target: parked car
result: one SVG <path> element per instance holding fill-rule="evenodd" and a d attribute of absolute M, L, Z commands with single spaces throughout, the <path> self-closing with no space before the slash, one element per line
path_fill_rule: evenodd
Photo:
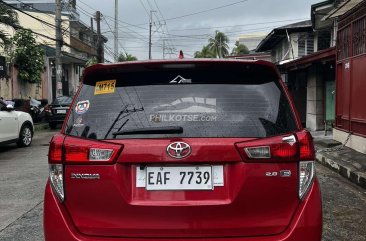
<path fill-rule="evenodd" d="M 27 147 L 31 145 L 32 140 L 34 132 L 34 128 L 32 118 L 28 113 L 20 111 L 15 111 L 13 106 L 10 104 L 8 104 L 2 100 L 0 100 L 0 145 L 15 143 L 20 147 Z"/>
<path fill-rule="evenodd" d="M 43 106 L 41 101 L 34 99 L 30 97 L 29 101 L 30 105 L 30 113 L 33 120 L 36 123 L 43 121 L 45 114 L 44 110 L 44 106 Z"/>
<path fill-rule="evenodd" d="M 55 99 L 51 104 L 50 104 L 45 107 L 46 119 L 51 129 L 56 129 L 57 125 L 57 124 L 61 124 L 65 121 L 66 114 L 71 104 L 72 100 L 72 98 L 68 96 L 61 96 L 56 98 Z"/>
<path fill-rule="evenodd" d="M 276 68 L 272 63 L 260 61 L 224 60 L 171 60 L 97 65 L 85 69 L 82 87 L 77 95 L 61 133 L 54 136 L 49 147 L 49 180 L 45 189 L 44 212 L 45 240 L 197 240 L 320 241 L 322 232 L 322 211 L 319 184 L 315 175 L 313 139 L 309 132 L 303 129 L 293 104 Z"/>

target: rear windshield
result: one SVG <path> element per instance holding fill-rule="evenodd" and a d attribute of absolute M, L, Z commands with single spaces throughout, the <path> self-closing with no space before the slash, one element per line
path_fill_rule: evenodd
<path fill-rule="evenodd" d="M 293 114 L 286 98 L 278 82 L 276 74 L 260 66 L 252 66 L 240 68 L 218 67 L 199 69 L 177 69 L 151 70 L 130 72 L 96 73 L 85 79 L 80 92 L 75 101 L 67 121 L 66 134 L 94 139 L 151 138 L 192 137 L 266 137 L 291 132 L 297 129 Z M 149 134 L 111 135 L 115 132 L 150 128 L 183 127 L 183 133 L 175 134 Z"/>

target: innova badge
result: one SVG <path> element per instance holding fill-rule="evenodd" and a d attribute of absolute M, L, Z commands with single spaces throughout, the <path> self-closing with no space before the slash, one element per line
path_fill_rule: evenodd
<path fill-rule="evenodd" d="M 184 158 L 190 155 L 191 153 L 191 149 L 190 145 L 184 142 L 174 142 L 170 144 L 167 147 L 166 151 L 169 156 L 173 158 L 178 159 Z"/>

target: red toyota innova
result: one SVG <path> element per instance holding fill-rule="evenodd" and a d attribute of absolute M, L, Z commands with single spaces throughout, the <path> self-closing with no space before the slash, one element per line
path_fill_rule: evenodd
<path fill-rule="evenodd" d="M 322 215 L 320 191 L 314 168 L 314 149 L 311 134 L 302 128 L 294 106 L 275 66 L 265 61 L 216 60 L 185 60 L 149 61 L 94 65 L 85 70 L 82 85 L 74 99 L 60 134 L 56 134 L 51 140 L 49 152 L 49 179 L 45 190 L 44 213 L 44 231 L 46 240 L 123 241 L 183 240 L 282 241 L 321 241 Z"/>

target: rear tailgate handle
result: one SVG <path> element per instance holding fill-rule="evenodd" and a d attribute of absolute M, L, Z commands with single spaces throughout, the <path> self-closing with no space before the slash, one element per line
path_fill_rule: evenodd
<path fill-rule="evenodd" d="M 296 139 L 294 135 L 290 135 L 292 136 L 283 137 L 282 140 L 283 142 L 288 143 L 292 145 L 292 144 L 296 143 Z"/>

